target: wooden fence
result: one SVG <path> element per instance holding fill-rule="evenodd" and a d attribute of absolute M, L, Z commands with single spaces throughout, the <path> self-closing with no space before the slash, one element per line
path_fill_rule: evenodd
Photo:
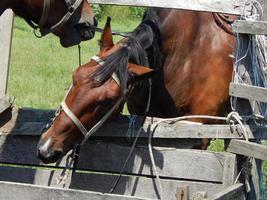
<path fill-rule="evenodd" d="M 214 137 L 204 131 L 206 126 L 198 125 L 172 124 L 178 128 L 160 125 L 155 134 L 153 141 L 153 150 L 158 172 L 162 179 L 165 199 L 174 199 L 178 189 L 190 188 L 187 191 L 190 199 L 203 199 L 207 197 L 212 199 L 212 196 L 229 189 L 232 185 L 237 176 L 237 159 L 236 155 L 229 153 L 216 153 L 204 151 L 187 149 L 199 143 L 199 138 Z M 66 157 L 58 166 L 52 165 L 43 165 L 36 157 L 36 146 L 39 139 L 40 131 L 46 121 L 52 117 L 54 113 L 53 111 L 41 111 L 29 109 L 25 110 L 13 111 L 13 118 L 4 126 L 0 130 L 3 134 L 0 138 L 0 163 L 6 163 L 1 167 L 0 174 L 0 180 L 48 186 L 55 186 L 55 179 L 60 173 L 66 162 Z M 97 132 L 93 138 L 88 141 L 82 150 L 77 172 L 72 179 L 68 179 L 67 187 L 73 189 L 86 190 L 104 193 L 108 192 L 112 185 L 116 180 L 131 147 L 125 135 L 128 125 L 130 119 L 126 116 L 118 116 L 114 121 L 104 126 Z M 155 184 L 155 177 L 151 171 L 152 170 L 147 145 L 148 129 L 149 119 L 147 119 L 137 146 L 134 151 L 125 169 L 120 182 L 115 191 L 116 194 L 130 195 L 141 198 L 158 199 L 158 192 Z M 198 135 L 192 136 L 188 140 L 187 130 L 195 131 L 200 130 Z M 240 199 L 244 194 L 240 189 L 241 185 L 240 184 L 237 191 L 233 188 Z M 213 130 L 225 129 L 225 126 L 215 125 Z M 234 137 L 239 138 L 238 134 L 232 133 L 236 136 L 224 135 L 222 138 Z M 141 123 L 141 118 L 138 118 L 136 122 L 137 128 Z M 178 126 L 185 130 L 185 132 L 180 132 Z M 168 130 L 172 130 L 172 134 L 168 135 Z M 262 137 L 267 138 L 267 134 Z"/>
<path fill-rule="evenodd" d="M 115 191 L 116 195 L 106 194 L 116 180 L 131 146 L 127 141 L 124 134 L 128 128 L 128 117 L 120 116 L 110 124 L 105 126 L 83 147 L 77 173 L 68 182 L 65 189 L 55 188 L 55 178 L 64 167 L 66 162 L 65 157 L 60 165 L 46 165 L 39 162 L 36 158 L 36 146 L 42 128 L 53 115 L 53 111 L 39 111 L 31 109 L 13 110 L 12 113 L 6 110 L 11 101 L 8 97 L 3 97 L 5 104 L 0 102 L 0 157 L 0 199 L 16 199 L 19 195 L 20 199 L 60 199 L 63 195 L 65 199 L 154 199 L 159 197 L 155 179 L 153 174 L 146 144 L 149 128 L 149 122 L 144 124 L 139 143 L 132 156 Z M 244 186 L 243 182 L 234 184 L 243 163 L 243 155 L 259 159 L 253 161 L 250 193 L 249 199 L 259 199 L 259 184 L 261 176 L 260 160 L 267 160 L 267 147 L 258 144 L 244 141 L 237 131 L 231 132 L 228 125 L 188 125 L 176 123 L 171 125 L 161 124 L 156 130 L 153 137 L 154 154 L 158 171 L 162 179 L 164 194 L 165 199 L 177 199 L 181 200 L 194 199 L 245 199 Z M 91 3 L 172 8 L 202 11 L 209 11 L 227 13 L 240 15 L 244 12 L 243 7 L 245 0 L 178 0 L 165 1 L 159 0 L 153 2 L 146 0 L 139 1 L 127 0 L 90 0 Z M 5 35 L 11 38 L 11 28 L 4 29 L 0 22 L 0 36 L 1 44 L 0 52 L 5 50 L 0 59 L 0 67 L 3 77 L 0 84 L 0 97 L 5 95 L 7 81 L 10 45 L 10 39 L 6 40 L 7 44 L 2 43 L 1 38 Z M 258 100 L 266 102 L 266 89 L 232 83 L 230 87 L 230 94 L 242 98 Z M 225 153 L 216 153 L 189 149 L 202 138 L 220 138 L 226 141 Z M 236 21 L 234 25 L 234 31 L 240 34 L 266 34 L 266 21 L 257 22 Z M 267 139 L 266 126 L 246 125 L 249 139 L 254 140 Z M 3 15 L 0 19 L 10 25 L 12 20 L 12 14 L 8 14 L 10 20 L 3 20 Z M 263 7 L 267 8 L 267 2 L 261 0 Z M 140 126 L 141 120 L 137 119 L 136 127 Z M 262 19 L 267 19 L 265 15 Z"/>

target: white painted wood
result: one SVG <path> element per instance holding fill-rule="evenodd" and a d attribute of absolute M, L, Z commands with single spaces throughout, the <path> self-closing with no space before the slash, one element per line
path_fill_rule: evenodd
<path fill-rule="evenodd" d="M 12 10 L 6 10 L 0 18 L 0 97 L 5 95 L 6 94 L 8 78 L 10 55 L 12 39 L 13 25 L 13 14 Z"/>
<path fill-rule="evenodd" d="M 234 14 L 240 15 L 243 11 L 242 10 L 242 5 L 244 4 L 245 0 L 234 0 L 236 1 L 230 0 L 158 0 L 154 1 L 148 0 L 112 0 L 114 1 L 108 0 L 89 0 L 90 3 L 100 4 L 119 5 L 139 6 L 146 7 L 152 7 L 171 8 L 182 9 L 199 11 L 216 12 Z"/>

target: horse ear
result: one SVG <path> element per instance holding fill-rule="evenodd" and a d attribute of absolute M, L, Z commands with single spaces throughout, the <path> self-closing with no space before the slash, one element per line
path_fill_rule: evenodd
<path fill-rule="evenodd" d="M 129 62 L 128 69 L 128 70 L 131 76 L 132 81 L 142 80 L 143 79 L 148 78 L 154 74 L 155 74 L 156 71 L 152 69 L 151 69 L 148 67 L 143 66 L 130 63 Z"/>
<path fill-rule="evenodd" d="M 105 48 L 110 48 L 114 46 L 112 34 L 111 25 L 110 26 L 111 18 L 109 17 L 107 17 L 107 19 L 103 32 L 101 36 L 100 46 L 100 50 L 103 50 Z"/>

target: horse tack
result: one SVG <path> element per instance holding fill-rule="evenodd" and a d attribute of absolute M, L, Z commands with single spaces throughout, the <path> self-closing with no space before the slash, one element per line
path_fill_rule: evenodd
<path fill-rule="evenodd" d="M 42 15 L 39 21 L 38 25 L 34 25 L 34 23 L 30 20 L 28 19 L 27 21 L 30 26 L 34 29 L 35 36 L 38 37 L 42 37 L 50 33 L 52 33 L 59 29 L 60 28 L 67 22 L 77 9 L 80 5 L 82 2 L 82 0 L 65 0 L 66 6 L 67 4 L 68 11 L 57 24 L 54 25 L 49 28 L 45 28 L 45 23 L 47 22 L 50 10 L 51 5 L 54 0 L 44 0 L 43 6 L 43 10 Z M 40 31 L 40 35 L 37 34 L 36 31 L 38 28 Z"/>
<path fill-rule="evenodd" d="M 71 86 L 65 96 L 61 104 L 60 103 L 60 107 L 59 111 L 64 111 L 66 115 L 70 118 L 75 125 L 84 136 L 84 138 L 81 144 L 84 144 L 92 134 L 96 132 L 110 116 L 119 106 L 124 98 L 124 96 L 121 97 L 114 105 L 101 119 L 98 123 L 97 123 L 88 131 L 83 125 L 80 121 L 71 110 L 70 110 L 65 101 L 72 87 L 73 86 Z M 104 62 L 101 58 L 97 56 L 93 56 L 91 59 L 95 61 L 101 66 L 105 63 Z M 114 72 L 111 77 L 120 87 L 120 81 L 118 77 Z"/>
<path fill-rule="evenodd" d="M 215 19 L 216 24 L 226 32 L 232 35 L 234 35 L 232 31 L 232 25 L 234 21 L 235 21 L 237 17 L 232 15 L 223 14 L 219 13 L 213 13 L 214 21 Z"/>

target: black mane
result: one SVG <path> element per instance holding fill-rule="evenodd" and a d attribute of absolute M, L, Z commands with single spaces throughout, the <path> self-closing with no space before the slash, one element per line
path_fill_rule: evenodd
<path fill-rule="evenodd" d="M 98 83 L 102 83 L 109 79 L 113 73 L 116 73 L 119 79 L 120 79 L 122 91 L 125 91 L 127 87 L 127 83 L 130 77 L 128 72 L 127 65 L 129 61 L 136 64 L 153 68 L 157 68 L 161 63 L 160 44 L 160 40 L 159 21 L 152 12 L 154 11 L 149 9 L 146 13 L 141 24 L 128 36 L 128 42 L 119 50 L 104 59 L 105 62 L 104 65 L 97 70 L 94 75 L 94 80 Z"/>

